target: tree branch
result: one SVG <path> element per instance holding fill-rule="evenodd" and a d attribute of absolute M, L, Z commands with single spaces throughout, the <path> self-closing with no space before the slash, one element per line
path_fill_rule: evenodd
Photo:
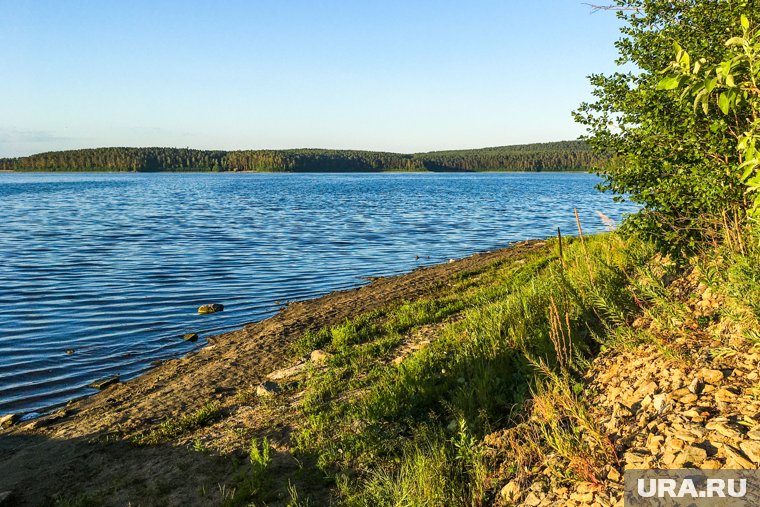
<path fill-rule="evenodd" d="M 587 3 L 582 4 L 592 8 L 592 12 L 605 11 L 638 11 L 642 9 L 639 7 L 624 7 L 605 5 L 599 5 Z"/>

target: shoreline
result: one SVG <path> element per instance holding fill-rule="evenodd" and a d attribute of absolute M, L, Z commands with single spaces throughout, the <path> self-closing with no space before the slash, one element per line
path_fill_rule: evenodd
<path fill-rule="evenodd" d="M 28 454 L 13 441 L 31 442 L 44 446 L 52 442 L 66 442 L 66 449 L 54 451 L 79 458 L 94 453 L 107 461 L 115 458 L 111 449 L 88 449 L 81 442 L 104 441 L 128 441 L 157 427 L 161 422 L 202 408 L 212 400 L 226 413 L 239 411 L 237 399 L 245 392 L 265 381 L 268 374 L 293 362 L 292 348 L 297 339 L 305 334 L 396 303 L 415 300 L 435 293 L 442 287 L 449 286 L 452 279 L 505 261 L 523 258 L 546 247 L 545 240 L 530 240 L 512 244 L 502 249 L 470 255 L 461 259 L 419 268 L 400 275 L 380 278 L 355 288 L 333 292 L 321 297 L 289 304 L 272 317 L 245 325 L 236 330 L 209 337 L 206 345 L 177 359 L 169 360 L 125 382 L 112 385 L 97 393 L 78 399 L 51 413 L 0 430 L 0 468 L 22 470 L 18 463 L 34 462 L 37 467 L 50 470 L 50 474 L 76 484 L 79 475 L 63 472 L 54 456 L 40 464 L 38 453 Z M 0 479 L 0 491 L 11 488 L 18 492 L 20 484 L 32 491 L 31 496 L 38 499 L 50 494 L 55 485 L 38 485 L 21 471 Z"/>
<path fill-rule="evenodd" d="M 292 305 L 305 304 L 319 306 L 333 298 L 341 295 L 353 293 L 364 288 L 368 288 L 377 282 L 394 283 L 401 281 L 419 272 L 432 269 L 453 272 L 458 270 L 451 265 L 460 262 L 479 262 L 485 257 L 498 256 L 522 245 L 532 245 L 536 243 L 545 243 L 546 239 L 531 239 L 512 242 L 505 247 L 474 253 L 461 258 L 451 259 L 447 262 L 419 266 L 409 271 L 393 275 L 374 277 L 359 277 L 362 281 L 348 288 L 332 291 L 320 296 L 307 299 L 287 302 L 281 306 L 278 311 L 269 317 L 244 323 L 234 329 L 221 333 L 204 337 L 205 343 L 180 356 L 161 360 L 159 359 L 152 361 L 153 365 L 138 373 L 114 384 L 109 383 L 107 387 L 114 385 L 123 386 L 155 371 L 174 361 L 181 361 L 197 354 L 214 345 L 217 340 L 232 335 L 237 335 L 244 332 L 246 328 L 263 324 L 276 317 Z M 102 395 L 106 388 L 89 394 L 84 394 L 66 401 L 35 410 L 15 412 L 0 414 L 0 418 L 10 416 L 18 417 L 14 424 L 18 427 L 26 425 L 34 426 L 47 425 L 48 418 L 58 421 L 61 411 L 70 411 L 70 408 L 91 398 Z M 119 377 L 119 373 L 96 380 L 93 384 Z M 2 427 L 0 423 L 0 437 L 2 434 Z"/>
<path fill-rule="evenodd" d="M 270 321 L 274 321 L 295 307 L 306 307 L 310 309 L 328 307 L 332 311 L 333 299 L 352 299 L 353 294 L 365 290 L 371 294 L 375 289 L 400 284 L 405 284 L 408 279 L 417 284 L 418 278 L 422 284 L 433 282 L 425 278 L 432 277 L 448 276 L 484 263 L 494 262 L 503 257 L 523 254 L 522 247 L 545 246 L 546 239 L 533 239 L 516 242 L 500 249 L 476 253 L 460 258 L 427 266 L 421 266 L 410 271 L 395 275 L 366 278 L 368 283 L 345 289 L 333 291 L 321 296 L 300 301 L 289 302 L 273 315 L 263 319 L 246 323 L 233 330 L 206 337 L 206 343 L 182 356 L 164 360 L 159 364 L 125 381 L 113 385 L 124 387 L 140 381 L 142 377 L 158 373 L 169 364 L 177 362 L 185 362 L 192 357 L 214 348 L 225 340 L 236 340 L 252 328 L 261 327 L 268 329 Z M 36 411 L 18 414 L 22 416 L 37 412 L 40 416 L 18 423 L 17 427 L 29 426 L 31 430 L 62 420 L 59 413 L 62 409 L 73 415 L 80 405 L 86 405 L 88 400 L 103 396 L 113 390 L 110 385 L 101 391 L 70 400 L 66 403 L 54 405 L 41 411 Z M 371 301 L 367 308 L 349 312 L 347 317 L 366 312 L 379 305 L 386 304 L 391 301 L 375 299 L 370 295 Z M 423 293 L 412 290 L 408 295 L 412 297 L 418 297 Z M 330 321 L 319 325 L 330 325 Z"/>
<path fill-rule="evenodd" d="M 235 171 L 229 170 L 222 171 L 206 170 L 172 170 L 150 171 L 113 170 L 39 170 L 0 170 L 0 173 L 33 174 L 164 174 L 297 174 L 328 174 L 332 175 L 349 174 L 477 174 L 541 174 L 545 173 L 554 174 L 566 173 L 575 174 L 595 174 L 596 170 L 591 168 L 567 169 L 545 169 L 537 170 L 513 169 L 495 170 L 450 170 L 444 171 L 422 170 L 403 170 L 357 171 L 276 171 L 242 170 Z"/>

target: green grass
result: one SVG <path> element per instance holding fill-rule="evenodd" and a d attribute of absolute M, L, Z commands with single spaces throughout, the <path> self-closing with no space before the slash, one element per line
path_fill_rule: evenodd
<path fill-rule="evenodd" d="M 259 501 L 263 506 L 269 491 L 269 467 L 272 460 L 270 442 L 265 436 L 259 444 L 256 438 L 252 438 L 249 450 L 248 463 L 238 467 L 234 488 L 226 489 L 222 492 L 222 505 L 229 507 L 243 505 L 258 505 Z"/>
<path fill-rule="evenodd" d="M 341 502 L 350 505 L 463 505 L 480 503 L 488 489 L 486 467 L 478 442 L 486 433 L 513 425 L 539 387 L 545 385 L 545 375 L 536 365 L 545 365 L 546 371 L 568 370 L 561 374 L 573 377 L 599 345 L 600 337 L 617 326 L 638 307 L 626 287 L 636 262 L 650 253 L 643 245 L 633 249 L 616 235 L 589 237 L 585 243 L 565 240 L 565 268 L 558 260 L 554 243 L 526 257 L 497 263 L 484 269 L 456 276 L 434 296 L 386 308 L 304 336 L 295 349 L 304 354 L 311 347 L 321 347 L 333 353 L 327 368 L 311 376 L 306 383 L 302 412 L 304 424 L 294 436 L 301 452 L 316 454 L 322 469 L 338 483 Z M 427 328 L 434 334 L 430 344 L 409 355 L 398 365 L 392 362 L 402 344 Z M 562 393 L 568 412 L 581 418 L 582 410 L 569 404 L 568 393 Z M 555 446 L 571 453 L 572 443 L 562 444 L 570 435 L 559 435 Z M 583 451 L 593 457 L 596 448 Z"/>
<path fill-rule="evenodd" d="M 178 418 L 171 418 L 164 421 L 155 429 L 148 433 L 134 438 L 133 442 L 139 445 L 153 445 L 168 442 L 180 436 L 184 435 L 202 427 L 208 426 L 221 419 L 222 415 L 219 404 L 215 402 L 211 402 L 192 413 L 184 415 Z"/>

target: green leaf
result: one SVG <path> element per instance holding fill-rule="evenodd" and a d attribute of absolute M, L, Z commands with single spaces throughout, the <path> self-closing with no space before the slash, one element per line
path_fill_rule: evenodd
<path fill-rule="evenodd" d="M 707 100 L 708 93 L 706 89 L 701 89 L 697 94 L 694 101 L 693 106 L 695 113 L 700 104 L 703 110 L 706 115 L 708 111 Z"/>
<path fill-rule="evenodd" d="M 717 78 L 712 78 L 708 79 L 705 79 L 704 86 L 708 93 L 712 92 L 715 87 L 717 83 Z"/>
<path fill-rule="evenodd" d="M 674 90 L 679 86 L 680 82 L 680 76 L 669 76 L 659 81 L 657 86 L 657 90 Z"/>
<path fill-rule="evenodd" d="M 681 52 L 678 57 L 678 60 L 681 66 L 684 70 L 688 72 L 689 71 L 691 67 L 690 62 L 690 58 L 689 54 L 685 51 L 681 51 Z"/>
<path fill-rule="evenodd" d="M 725 93 L 721 93 L 719 96 L 718 101 L 718 105 L 723 114 L 727 115 L 729 111 L 729 101 L 728 97 Z"/>
<path fill-rule="evenodd" d="M 745 164 L 749 166 L 744 170 L 744 171 L 741 177 L 740 181 L 744 182 L 748 179 L 753 172 L 756 166 L 758 161 L 756 160 L 751 160 L 753 161 L 748 161 L 741 165 L 744 166 Z"/>
<path fill-rule="evenodd" d="M 743 45 L 746 41 L 744 38 L 740 37 L 732 37 L 725 42 L 725 46 L 730 47 L 730 46 Z"/>
<path fill-rule="evenodd" d="M 737 91 L 733 89 L 731 89 L 726 91 L 726 94 L 728 98 L 729 102 L 729 107 L 733 105 L 734 106 L 738 105 L 738 101 L 739 95 Z"/>
<path fill-rule="evenodd" d="M 709 98 L 708 94 L 705 94 L 702 98 L 702 109 L 704 114 L 707 115 L 709 112 Z"/>
<path fill-rule="evenodd" d="M 741 26 L 742 26 L 744 30 L 748 30 L 750 25 L 748 18 L 747 19 L 746 15 L 742 14 L 741 17 Z"/>

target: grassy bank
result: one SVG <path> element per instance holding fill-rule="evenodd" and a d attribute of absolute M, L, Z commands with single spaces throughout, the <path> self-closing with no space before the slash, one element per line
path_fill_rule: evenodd
<path fill-rule="evenodd" d="M 757 333 L 760 297 L 757 255 L 711 249 L 679 265 L 659 255 L 646 243 L 609 234 L 564 243 L 564 263 L 558 258 L 556 242 L 550 242 L 542 252 L 458 276 L 432 297 L 387 307 L 302 336 L 294 347 L 296 357 L 318 348 L 331 354 L 325 366 L 312 370 L 292 388 L 299 393 L 299 426 L 294 434 L 295 452 L 317 456 L 317 464 L 334 483 L 340 503 L 348 505 L 453 505 L 510 504 L 510 491 L 502 491 L 505 483 L 531 485 L 538 469 L 553 476 L 553 489 L 584 483 L 599 485 L 624 468 L 612 439 L 595 414 L 589 389 L 592 359 L 602 351 L 627 351 L 652 345 L 667 357 L 689 363 L 691 345 L 674 347 L 674 336 L 710 337 L 715 356 L 734 355 L 760 344 Z M 694 312 L 693 304 L 708 285 L 713 294 L 722 294 L 721 305 Z M 495 434 L 508 441 L 497 459 L 487 444 Z"/>
<path fill-rule="evenodd" d="M 557 451 L 586 460 L 567 473 L 578 475 L 604 452 L 603 438 L 574 399 L 579 387 L 572 381 L 607 338 L 607 330 L 637 308 L 628 287 L 628 276 L 652 253 L 641 244 L 631 245 L 613 234 L 566 242 L 564 263 L 557 258 L 557 245 L 551 242 L 540 252 L 514 261 L 495 264 L 481 271 L 461 274 L 431 297 L 360 315 L 341 324 L 302 336 L 295 347 L 297 355 L 319 347 L 331 354 L 326 366 L 301 382 L 303 424 L 294 437 L 298 451 L 317 454 L 319 466 L 335 480 L 341 499 L 350 505 L 453 505 L 478 504 L 493 500 L 492 470 L 478 442 L 491 432 L 520 423 L 536 396 L 552 396 L 551 409 L 570 413 L 556 415 L 557 427 L 547 429 Z M 572 416 L 580 426 L 561 433 L 567 416 Z"/>

